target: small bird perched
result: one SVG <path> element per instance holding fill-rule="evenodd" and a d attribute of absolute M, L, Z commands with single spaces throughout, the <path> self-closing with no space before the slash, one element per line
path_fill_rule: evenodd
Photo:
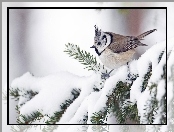
<path fill-rule="evenodd" d="M 150 30 L 139 35 L 137 37 L 133 36 L 125 36 L 118 34 L 117 34 L 110 32 L 104 32 L 98 29 L 98 28 L 95 24 L 95 30 L 94 45 L 91 47 L 89 48 L 95 48 L 96 53 L 98 54 L 99 58 L 103 64 L 107 67 L 111 69 L 116 69 L 130 61 L 133 56 L 135 52 L 135 50 L 134 49 L 139 46 L 147 46 L 147 45 L 140 42 L 144 37 L 155 31 L 156 31 L 156 29 Z"/>

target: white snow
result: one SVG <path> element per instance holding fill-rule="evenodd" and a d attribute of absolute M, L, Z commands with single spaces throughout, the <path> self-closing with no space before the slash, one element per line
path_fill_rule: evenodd
<path fill-rule="evenodd" d="M 72 89 L 78 88 L 81 89 L 81 93 L 79 97 L 72 105 L 72 110 L 70 106 L 66 112 L 71 109 L 71 115 L 67 115 L 68 118 L 72 118 L 71 117 L 75 112 L 85 97 L 92 91 L 93 85 L 96 80 L 97 75 L 93 75 L 89 77 L 79 77 L 70 73 L 66 72 L 61 72 L 49 75 L 45 77 L 35 77 L 31 75 L 31 74 L 27 72 L 27 73 L 20 77 L 14 80 L 11 85 L 12 88 L 18 88 L 21 90 L 31 90 L 39 92 L 36 96 L 29 101 L 20 108 L 20 113 L 25 115 L 38 110 L 42 110 L 43 114 L 48 114 L 53 115 L 53 113 L 60 110 L 60 106 L 66 99 L 70 99 L 71 97 L 71 93 Z M 75 102 L 77 102 L 76 104 L 75 106 Z"/>
<path fill-rule="evenodd" d="M 140 96 L 141 98 L 141 93 L 142 79 L 143 81 L 142 77 L 138 77 L 134 82 L 132 86 L 131 85 L 130 96 L 130 101 L 134 103 L 138 100 L 139 100 Z"/>
<path fill-rule="evenodd" d="M 106 80 L 104 87 L 102 90 L 101 96 L 100 97 L 97 102 L 95 106 L 94 105 L 93 113 L 96 112 L 98 112 L 104 108 L 102 107 L 106 107 L 106 103 L 108 98 L 107 97 L 106 95 L 110 95 L 115 87 L 116 86 L 116 82 L 120 81 L 124 81 L 122 82 L 126 81 L 127 75 L 127 66 L 123 66 L 119 68 L 115 74 L 115 75 L 112 76 Z"/>
<path fill-rule="evenodd" d="M 139 74 L 139 76 L 134 82 L 131 88 L 130 95 L 130 99 L 133 103 L 137 102 L 137 106 L 141 120 L 144 124 L 146 122 L 143 116 L 146 111 L 144 110 L 145 106 L 148 102 L 147 102 L 150 98 L 150 92 L 148 88 L 142 93 L 141 92 L 142 80 L 148 69 L 149 63 L 152 63 L 152 68 L 153 66 L 152 73 L 155 74 L 150 77 L 150 82 L 158 82 L 159 78 L 157 75 L 161 75 L 163 71 L 159 72 L 161 68 L 165 62 L 165 56 L 164 54 L 159 64 L 156 60 L 158 60 L 159 55 L 161 51 L 165 49 L 165 42 L 155 45 L 144 54 L 140 58 L 139 60 L 134 60 L 129 63 L 129 69 L 127 65 L 123 66 L 116 70 L 112 76 L 106 80 L 103 89 L 99 92 L 92 92 L 95 84 L 99 85 L 100 81 L 100 75 L 95 73 L 93 75 L 86 77 L 82 77 L 72 74 L 68 72 L 60 72 L 43 77 L 37 77 L 33 76 L 28 72 L 22 76 L 14 80 L 11 85 L 12 88 L 18 88 L 21 90 L 31 90 L 40 93 L 29 101 L 25 98 L 20 97 L 19 105 L 25 103 L 20 109 L 21 114 L 29 114 L 34 111 L 42 111 L 43 114 L 53 115 L 54 112 L 61 110 L 60 105 L 67 99 L 71 99 L 72 97 L 71 92 L 73 88 L 81 90 L 79 97 L 71 104 L 62 116 L 60 120 L 57 124 L 79 124 L 83 119 L 83 115 L 88 115 L 88 119 L 87 123 L 91 124 L 90 119 L 94 112 L 98 112 L 103 110 L 103 107 L 106 107 L 107 97 L 106 95 L 110 95 L 115 87 L 116 86 L 116 82 L 121 81 L 125 82 L 127 78 L 128 70 L 130 71 L 131 74 Z M 165 83 L 163 79 L 158 86 L 157 99 L 160 100 L 163 95 L 164 95 L 165 91 L 164 87 Z M 59 130 L 64 129 L 64 127 L 60 127 Z M 156 120 L 157 123 L 160 120 Z M 23 95 L 22 91 L 20 94 Z M 108 118 L 111 119 L 111 117 Z"/>
<path fill-rule="evenodd" d="M 133 61 L 129 62 L 129 70 L 131 74 L 138 74 L 137 65 L 137 60 L 131 60 Z"/>
<path fill-rule="evenodd" d="M 157 93 L 156 98 L 159 102 L 164 95 L 166 91 L 165 88 L 165 86 L 166 84 L 164 79 L 162 80 L 160 80 L 157 87 Z"/>
<path fill-rule="evenodd" d="M 174 38 L 168 40 L 167 51 L 168 56 L 170 53 L 170 55 L 167 61 L 167 79 L 168 81 L 171 77 L 171 75 L 172 71 L 171 73 L 173 63 L 174 63 L 173 59 L 174 57 Z"/>
<path fill-rule="evenodd" d="M 87 123 L 91 124 L 90 119 L 94 112 L 98 112 L 103 110 L 103 107 L 106 107 L 107 97 L 106 95 L 110 95 L 115 87 L 116 86 L 116 82 L 121 81 L 125 82 L 127 78 L 128 70 L 128 66 L 126 65 L 116 70 L 112 76 L 106 80 L 103 89 L 99 92 L 92 92 L 95 84 L 99 85 L 100 79 L 100 75 L 95 73 L 90 76 L 85 77 L 81 77 L 68 72 L 60 72 L 56 73 L 43 77 L 37 77 L 33 76 L 28 72 L 22 76 L 16 79 L 11 83 L 11 87 L 15 89 L 26 90 L 30 91 L 31 90 L 39 93 L 35 97 L 28 101 L 27 97 L 25 98 L 21 97 L 19 101 L 19 105 L 25 103 L 20 109 L 21 114 L 29 114 L 38 110 L 45 114 L 53 115 L 54 112 L 61 110 L 60 105 L 67 99 L 72 99 L 71 91 L 75 88 L 81 90 L 79 97 L 71 104 L 62 116 L 60 120 L 57 124 L 79 124 L 83 119 L 83 115 L 88 115 L 88 119 Z M 129 68 L 131 74 L 139 74 L 139 76 L 134 82 L 131 88 L 130 95 L 130 99 L 133 103 L 137 102 L 137 106 L 140 118 L 140 123 L 146 123 L 146 119 L 144 117 L 145 112 L 146 114 L 145 106 L 150 98 L 150 92 L 148 88 L 143 92 L 141 92 L 142 80 L 148 69 L 149 63 L 152 63 L 152 75 L 148 84 L 149 86 L 152 81 L 158 83 L 157 92 L 157 101 L 161 99 L 165 92 L 165 84 L 164 80 L 158 81 L 160 79 L 162 72 L 161 70 L 166 61 L 165 57 L 166 59 L 165 52 L 159 64 L 157 61 L 161 51 L 165 50 L 165 41 L 154 46 L 141 56 L 139 60 L 134 60 L 129 63 Z M 157 113 L 155 123 L 159 123 L 161 117 Z M 66 127 L 67 130 L 78 129 L 75 127 Z M 64 126 L 58 128 L 58 130 L 63 130 Z M 18 93 L 22 96 L 23 91 Z M 160 108 L 158 112 L 162 111 Z M 171 55 L 174 53 L 172 51 Z M 109 119 L 112 120 L 110 116 Z"/>
<path fill-rule="evenodd" d="M 63 123 L 71 124 L 73 120 L 77 121 L 80 118 L 82 119 L 82 117 L 79 117 L 81 115 L 76 115 L 78 109 L 81 113 L 82 112 L 86 111 L 87 113 L 87 106 L 84 105 L 88 105 L 87 102 L 88 98 L 88 94 L 90 99 L 90 95 L 89 95 L 93 90 L 94 83 L 98 83 L 97 82 L 99 78 L 99 76 L 95 74 L 89 78 L 84 79 L 82 83 L 84 88 L 82 90 L 78 98 L 71 104 L 63 115 L 59 122 L 56 124 L 65 124 Z M 84 101 L 84 104 L 81 103 Z M 76 121 L 75 123 L 77 123 Z M 85 111 L 82 111 L 83 110 Z"/>
<path fill-rule="evenodd" d="M 141 56 L 138 61 L 137 67 L 139 75 L 142 76 L 146 74 L 148 66 L 149 66 L 149 63 L 152 63 L 152 70 L 155 69 L 156 65 L 158 64 L 158 60 L 157 58 L 159 57 L 159 53 L 160 53 L 164 50 L 165 50 L 166 45 L 166 41 L 164 41 L 162 42 L 152 46 L 149 50 L 145 51 L 147 52 Z"/>
<path fill-rule="evenodd" d="M 173 89 L 174 83 L 171 81 L 167 83 L 167 107 L 171 106 L 169 104 L 171 103 L 174 96 L 174 92 L 173 94 L 174 90 L 174 87 Z"/>
<path fill-rule="evenodd" d="M 161 119 L 163 113 L 164 115 L 163 111 L 164 107 L 162 106 L 164 105 L 161 101 L 162 98 L 166 92 L 166 87 L 165 89 L 166 85 L 165 87 L 166 83 L 164 79 L 163 79 L 159 81 L 157 88 L 157 93 L 156 98 L 158 102 L 158 107 L 159 107 L 156 111 L 155 113 L 154 111 L 154 119 L 155 117 L 153 124 L 161 124 Z"/>
<path fill-rule="evenodd" d="M 130 98 L 132 102 L 136 102 L 141 97 L 141 93 L 142 79 L 143 79 L 145 74 L 146 74 L 150 63 L 152 63 L 152 74 L 155 70 L 158 74 L 154 74 L 157 75 L 158 75 L 160 71 L 162 74 L 161 67 L 160 65 L 158 69 L 156 69 L 158 65 L 156 64 L 158 64 L 157 60 L 158 62 L 159 53 L 161 53 L 163 49 L 164 51 L 165 49 L 165 44 L 166 46 L 165 42 L 166 43 L 165 41 L 159 44 L 155 45 L 148 50 L 138 59 L 137 63 L 137 67 L 135 66 L 133 67 L 136 67 L 138 71 L 139 77 L 136 79 L 131 88 L 130 94 L 131 94 Z M 156 82 L 155 78 L 158 78 L 159 80 L 159 76 L 153 76 L 153 81 Z M 165 61 L 165 57 L 163 57 L 163 62 Z"/>
<path fill-rule="evenodd" d="M 87 124 L 92 124 L 91 119 L 91 118 L 93 114 L 93 109 L 98 99 L 101 95 L 101 91 L 99 92 L 95 92 L 94 94 L 94 92 L 89 95 L 88 98 L 88 119 Z"/>
<path fill-rule="evenodd" d="M 157 109 L 156 114 L 154 111 L 154 120 L 153 124 L 161 124 L 161 118 L 163 114 L 163 112 L 162 114 L 163 108 L 159 106 L 158 111 Z"/>
<path fill-rule="evenodd" d="M 131 88 L 130 95 L 130 100 L 134 103 L 138 102 L 137 103 L 137 106 L 140 118 L 140 122 L 142 123 L 146 123 L 146 118 L 145 120 L 144 115 L 146 112 L 145 108 L 148 104 L 149 102 L 147 101 L 151 99 L 150 92 L 148 86 L 150 86 L 152 82 L 155 83 L 159 84 L 158 85 L 157 90 L 158 88 L 157 94 L 157 98 L 159 102 L 161 98 L 164 95 L 165 91 L 165 84 L 164 80 L 159 82 L 160 79 L 163 72 L 163 66 L 166 62 L 166 55 L 165 51 L 161 59 L 160 63 L 158 63 L 158 58 L 160 53 L 164 50 L 165 50 L 166 42 L 167 41 L 164 41 L 160 43 L 155 45 L 148 50 L 141 56 L 137 62 L 137 68 L 139 76 L 134 82 Z M 149 80 L 148 85 L 144 92 L 141 92 L 142 87 L 142 81 L 144 77 L 145 73 L 146 75 L 150 62 L 152 65 L 152 75 Z M 155 123 L 159 122 L 159 120 L 156 120 Z"/>
<path fill-rule="evenodd" d="M 44 109 L 44 113 L 48 113 L 52 114 L 55 110 L 57 111 L 61 103 L 66 99 L 71 97 L 70 91 L 75 87 L 82 89 L 81 94 L 71 105 L 64 114 L 61 120 L 62 123 L 66 123 L 77 122 L 86 111 L 88 111 L 88 116 L 92 115 L 92 111 L 97 111 L 104 107 L 107 100 L 106 95 L 110 94 L 115 85 L 115 82 L 119 80 L 124 80 L 127 75 L 127 70 L 123 70 L 119 72 L 119 69 L 115 74 L 107 80 L 103 90 L 97 93 L 91 93 L 92 89 L 92 84 L 97 77 L 79 77 L 75 75 L 71 75 L 65 72 L 49 75 L 45 77 L 39 77 L 31 76 L 29 72 L 19 78 L 14 80 L 11 85 L 15 88 L 17 88 L 39 92 L 31 101 L 27 102 L 27 98 L 23 98 L 21 97 L 18 104 L 27 103 L 21 107 L 22 114 L 27 114 L 34 110 L 40 109 Z M 46 38 L 44 44 L 33 40 L 38 40 L 37 31 L 34 35 L 29 34 L 29 42 L 32 46 L 30 47 L 32 59 L 30 61 L 33 59 L 29 66 L 33 73 L 35 73 L 38 75 L 45 75 L 54 71 L 59 70 L 66 69 L 75 73 L 79 75 L 83 74 L 90 75 L 87 71 L 83 70 L 83 66 L 76 66 L 77 63 L 71 59 L 65 56 L 57 51 L 57 46 L 61 52 L 62 50 L 62 44 L 60 47 L 60 40 L 57 40 L 57 30 L 53 28 L 49 29 L 49 26 L 43 26 L 49 24 L 51 25 L 53 21 L 45 16 L 43 14 L 44 20 L 48 20 L 40 26 L 46 27 L 46 31 L 52 32 L 52 34 L 44 33 Z M 143 106 L 149 95 L 148 89 L 141 93 L 142 78 L 146 72 L 148 67 L 149 62 L 152 62 L 152 66 L 153 72 L 160 73 L 160 65 L 157 69 L 157 60 L 155 54 L 158 54 L 164 47 L 164 45 L 153 46 L 155 47 L 152 51 L 148 51 L 144 57 L 142 56 L 139 61 L 133 60 L 130 64 L 131 73 L 139 73 L 140 75 L 134 83 L 131 89 L 131 99 L 133 102 L 137 102 L 140 113 L 141 115 L 143 112 Z M 66 30 L 62 33 L 65 36 L 70 36 L 68 39 L 62 38 L 61 43 L 65 41 L 62 40 L 71 40 L 71 42 L 83 43 L 85 39 L 78 39 L 78 41 L 71 38 L 78 38 L 74 35 L 66 35 Z M 171 81 L 168 86 L 168 99 L 167 97 L 168 104 L 172 101 L 173 93 L 172 89 L 174 84 Z M 169 79 L 171 73 L 170 69 L 173 62 L 174 55 L 172 54 L 168 61 L 168 65 L 167 76 Z M 76 131 L 78 128 L 78 126 L 70 126 L 67 130 L 71 131 Z M 89 46 L 87 41 L 85 41 L 85 44 L 80 46 L 85 49 Z M 42 58 L 43 54 L 47 64 L 41 59 L 36 58 L 36 54 Z M 69 64 L 73 63 L 71 68 L 67 65 L 62 64 L 65 60 Z M 108 29 L 108 24 L 103 23 L 102 29 Z M 158 81 L 158 77 L 153 75 L 152 81 Z M 112 6 L 114 3 L 105 3 L 100 6 L 108 5 Z M 163 92 L 158 92 L 158 96 L 159 100 Z M 42 50 L 43 49 L 47 49 L 44 52 L 37 47 L 43 46 Z M 79 32 L 82 30 L 73 30 L 73 32 Z M 110 26 L 110 29 L 113 30 L 115 26 Z M 39 34 L 40 38 L 42 38 L 43 34 Z M 162 84 L 161 82 L 160 89 L 163 89 Z M 37 23 L 34 27 L 35 28 L 39 26 Z M 114 4 L 118 6 L 118 2 Z M 86 37 L 86 33 L 82 34 Z M 45 44 L 49 43 L 49 47 Z M 70 26 L 69 24 L 69 29 L 72 30 Z M 120 28 L 118 23 L 117 27 Z M 119 3 L 120 6 L 123 3 Z M 50 16 L 51 14 L 45 14 Z M 167 47 L 170 42 L 169 40 Z M 143 21 L 146 23 L 148 21 Z M 102 22 L 97 22 L 100 24 Z M 62 58 L 58 56 L 63 56 Z M 91 39 L 89 42 L 92 42 Z M 89 4 L 93 6 L 93 4 Z M 104 18 L 106 17 L 100 16 Z M 90 23 L 91 25 L 94 23 Z M 147 27 L 145 23 L 146 29 Z M 90 31 L 92 31 L 90 27 Z M 158 39 L 162 39 L 161 37 Z M 111 130 L 114 131 L 115 129 Z"/>
<path fill-rule="evenodd" d="M 167 65 L 167 125 L 160 126 L 162 127 L 159 129 L 163 132 L 164 131 L 169 131 L 174 130 L 174 121 L 173 123 L 174 118 L 173 109 L 174 93 L 174 60 L 173 62 L 174 54 L 174 38 L 170 39 L 168 41 L 167 50 L 168 48 L 167 52 L 168 56 Z"/>
<path fill-rule="evenodd" d="M 142 123 L 147 124 L 146 119 L 145 117 L 144 119 L 144 115 L 146 112 L 145 107 L 147 104 L 148 106 L 150 102 L 147 101 L 150 99 L 150 93 L 149 89 L 146 89 L 142 94 L 141 92 L 137 101 L 137 108 L 139 113 L 138 113 L 140 117 L 140 123 Z"/>

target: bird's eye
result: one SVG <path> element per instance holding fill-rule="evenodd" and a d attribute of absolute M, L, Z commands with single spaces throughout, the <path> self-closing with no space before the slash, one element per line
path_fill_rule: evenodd
<path fill-rule="evenodd" d="M 106 35 L 105 34 L 102 38 L 102 41 L 105 37 L 106 39 Z"/>
<path fill-rule="evenodd" d="M 101 45 L 101 42 L 98 42 L 97 45 Z"/>

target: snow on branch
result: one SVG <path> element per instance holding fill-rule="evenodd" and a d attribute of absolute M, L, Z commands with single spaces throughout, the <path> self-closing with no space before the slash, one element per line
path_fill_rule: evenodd
<path fill-rule="evenodd" d="M 93 87 L 98 77 L 98 76 L 94 74 L 94 75 L 87 77 L 79 77 L 70 73 L 66 72 L 62 72 L 48 75 L 49 76 L 43 77 L 35 77 L 33 76 L 28 72 L 22 76 L 12 81 L 11 87 L 16 94 L 11 94 L 11 96 L 19 98 L 18 106 L 20 107 L 19 109 L 22 119 L 22 123 L 24 118 L 29 120 L 32 115 L 37 115 L 34 113 L 42 113 L 42 115 L 48 120 L 44 123 L 52 124 L 53 122 L 54 124 L 60 120 L 60 118 L 65 111 L 69 111 L 66 109 L 72 104 L 76 103 L 71 110 L 71 112 L 68 116 L 68 118 L 72 118 L 72 117 L 77 110 L 79 106 L 83 100 L 87 95 L 93 91 Z M 25 96 L 26 91 L 34 91 L 31 93 L 37 92 L 33 98 L 31 98 L 31 95 Z M 73 102 L 77 98 L 78 96 L 78 101 Z M 30 122 L 24 122 L 27 123 L 32 123 Z"/>
<path fill-rule="evenodd" d="M 19 108 L 18 110 L 22 119 L 27 119 L 33 115 L 39 114 L 33 118 L 33 120 L 39 117 L 45 118 L 44 119 L 43 123 L 52 124 L 106 124 L 111 120 L 111 116 L 115 118 L 115 123 L 120 124 L 166 124 L 166 108 L 173 98 L 172 90 L 170 94 L 170 101 L 166 103 L 166 78 L 172 78 L 173 73 L 166 77 L 166 56 L 171 64 L 170 68 L 172 72 L 173 62 L 171 58 L 173 54 L 172 50 L 167 57 L 165 53 L 169 53 L 166 49 L 166 41 L 153 46 L 148 50 L 137 60 L 133 60 L 127 65 L 125 65 L 117 69 L 112 76 L 105 80 L 101 79 L 101 74 L 107 72 L 104 66 L 96 62 L 96 58 L 85 51 L 81 50 L 79 46 L 67 43 L 65 52 L 66 52 L 84 65 L 86 69 L 95 71 L 92 75 L 87 77 L 82 77 L 66 72 L 55 73 L 44 77 L 36 77 L 30 74 L 29 72 L 20 77 L 13 80 L 10 90 L 10 95 L 19 100 L 18 104 Z M 60 126 L 54 131 L 65 131 L 65 126 Z M 73 129 L 77 129 L 74 127 L 68 127 L 67 131 Z M 171 82 L 171 91 L 174 85 Z M 90 128 L 86 127 L 86 130 Z"/>
<path fill-rule="evenodd" d="M 173 114 L 174 106 L 174 102 L 173 104 L 174 100 L 174 38 L 167 40 L 167 78 L 166 76 L 167 80 L 167 102 L 166 106 L 167 112 L 167 125 L 164 125 L 160 127 L 160 131 L 170 131 L 172 132 L 174 129 L 174 112 Z M 151 129 L 154 130 L 154 129 L 155 128 Z"/>
<path fill-rule="evenodd" d="M 102 88 L 102 93 L 95 106 L 93 111 L 94 115 L 92 117 L 93 120 L 101 115 L 105 115 L 103 120 L 102 123 L 108 123 L 103 121 L 106 120 L 106 113 L 110 112 L 115 108 L 125 110 L 119 113 L 115 109 L 116 114 L 117 122 L 122 123 L 127 123 L 123 119 L 133 119 L 133 121 L 137 121 L 139 115 L 140 119 L 139 122 L 142 124 L 166 124 L 166 111 L 165 107 L 166 91 L 166 81 L 165 83 L 166 77 L 166 52 L 165 50 L 166 42 L 165 42 L 155 45 L 143 54 L 136 63 L 134 61 L 130 62 L 130 69 L 129 69 L 125 66 L 120 67 L 115 74 L 106 80 L 103 90 Z M 121 87 L 117 85 L 121 81 L 122 84 L 126 83 L 130 86 L 128 91 L 124 90 L 121 92 L 128 95 L 128 98 L 124 98 L 121 102 L 118 97 L 118 93 L 115 97 L 115 99 L 119 102 L 118 105 L 111 103 L 111 105 L 109 108 L 108 101 L 108 97 L 115 93 L 115 90 L 117 90 Z M 130 116 L 124 107 L 124 102 L 128 102 L 127 101 L 131 102 L 128 106 L 130 107 L 136 104 L 138 107 L 132 110 L 135 112 L 131 117 Z M 129 81 L 130 79 L 128 75 L 129 70 L 130 70 L 130 74 L 138 75 L 131 84 Z M 101 123 L 99 118 L 97 123 Z M 154 114 L 157 110 L 158 114 Z M 131 68 L 137 69 L 137 71 L 132 69 Z M 125 118 L 120 118 L 125 116 Z"/>

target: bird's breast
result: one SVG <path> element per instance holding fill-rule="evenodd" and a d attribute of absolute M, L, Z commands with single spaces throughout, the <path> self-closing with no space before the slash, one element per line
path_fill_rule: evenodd
<path fill-rule="evenodd" d="M 132 48 L 132 50 L 125 51 L 127 52 L 116 53 L 112 52 L 113 51 L 108 48 L 106 48 L 99 57 L 102 63 L 107 67 L 111 69 L 115 69 L 120 67 L 121 66 L 126 64 L 126 63 L 130 61 L 133 56 L 133 55 L 135 52 Z"/>

